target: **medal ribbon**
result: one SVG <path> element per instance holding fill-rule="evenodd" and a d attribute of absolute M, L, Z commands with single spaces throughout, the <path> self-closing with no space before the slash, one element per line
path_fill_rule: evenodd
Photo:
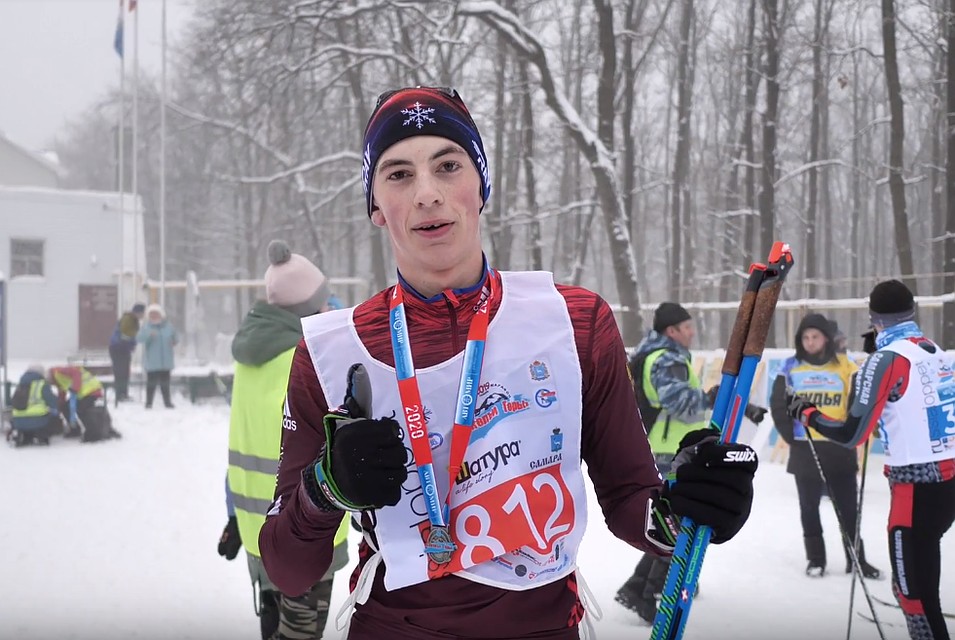
<path fill-rule="evenodd" d="M 432 527 L 444 527 L 448 526 L 450 490 L 463 462 L 473 426 L 474 410 L 483 362 L 488 328 L 489 307 L 495 293 L 495 280 L 493 272 L 487 269 L 488 295 L 481 301 L 469 326 L 456 404 L 448 470 L 449 476 L 449 491 L 442 504 L 439 499 L 427 426 L 413 362 L 401 283 L 395 284 L 389 310 L 390 328 L 397 382 L 406 426 Z"/>

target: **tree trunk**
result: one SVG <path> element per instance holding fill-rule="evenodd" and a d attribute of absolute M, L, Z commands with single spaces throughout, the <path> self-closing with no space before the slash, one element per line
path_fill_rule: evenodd
<path fill-rule="evenodd" d="M 903 281 L 913 292 L 917 293 L 917 285 L 914 276 L 913 256 L 906 207 L 905 188 L 903 176 L 904 162 L 904 110 L 897 59 L 895 27 L 896 18 L 894 0 L 882 0 L 882 28 L 885 74 L 889 102 L 891 121 L 889 164 L 889 187 L 891 198 L 895 237 L 900 269 Z"/>
<path fill-rule="evenodd" d="M 505 247 L 509 249 L 510 244 L 503 236 L 510 233 L 510 227 L 504 221 L 504 189 L 503 174 L 505 166 L 505 134 L 508 115 L 506 104 L 507 87 L 506 83 L 508 58 L 504 38 L 498 34 L 496 62 L 498 72 L 495 76 L 495 115 L 493 175 L 494 190 L 492 190 L 489 210 L 484 213 L 491 249 L 490 262 L 496 268 L 505 270 L 510 268 L 510 258 L 509 251 L 505 254 Z"/>
<path fill-rule="evenodd" d="M 744 190 L 746 207 L 748 212 L 744 219 L 743 233 L 742 258 L 739 264 L 740 268 L 746 268 L 751 261 L 755 252 L 755 229 L 757 202 L 754 128 L 757 95 L 761 76 L 758 68 L 759 58 L 756 54 L 756 45 L 755 38 L 757 17 L 756 12 L 757 0 L 751 0 L 748 16 L 747 46 L 745 55 L 746 67 L 746 92 L 743 128 L 741 136 L 746 161 Z"/>
<path fill-rule="evenodd" d="M 807 172 L 808 188 L 808 205 L 806 211 L 805 246 L 805 276 L 807 283 L 806 295 L 810 298 L 815 298 L 817 294 L 816 280 L 818 276 L 817 235 L 816 231 L 818 215 L 817 207 L 818 201 L 818 170 L 815 164 L 819 159 L 823 77 L 822 60 L 823 34 L 823 0 L 815 0 L 815 9 L 814 32 L 812 47 L 812 101 L 810 125 L 810 134 L 808 159 L 810 166 Z"/>
<path fill-rule="evenodd" d="M 780 55 L 780 29 L 777 0 L 764 0 L 765 21 L 766 93 L 766 106 L 763 125 L 762 150 L 761 187 L 759 197 L 760 221 L 760 256 L 767 256 L 771 250 L 775 234 L 775 198 L 777 123 L 779 111 L 780 86 L 779 81 Z"/>
<path fill-rule="evenodd" d="M 955 291 L 955 178 L 955 105 L 955 0 L 949 0 L 947 19 L 947 85 L 946 90 L 947 116 L 946 139 L 947 160 L 946 201 L 946 231 L 944 243 L 944 283 L 946 292 Z M 949 346 L 955 344 L 955 303 L 949 302 L 944 305 L 943 316 L 942 344 Z"/>
<path fill-rule="evenodd" d="M 519 66 L 519 77 L 523 89 L 521 94 L 522 110 L 521 147 L 525 180 L 525 192 L 528 220 L 528 228 L 527 241 L 530 257 L 529 269 L 534 270 L 543 270 L 542 241 L 536 193 L 536 181 L 534 167 L 534 125 L 530 84 L 526 61 L 522 61 Z"/>
<path fill-rule="evenodd" d="M 677 136 L 671 182 L 671 223 L 672 227 L 671 242 L 670 299 L 677 301 L 681 300 L 685 273 L 682 252 L 690 231 L 682 223 L 684 211 L 683 202 L 688 196 L 689 187 L 688 177 L 692 99 L 690 60 L 690 37 L 694 14 L 693 0 L 682 0 L 682 7 L 676 81 L 677 87 Z"/>

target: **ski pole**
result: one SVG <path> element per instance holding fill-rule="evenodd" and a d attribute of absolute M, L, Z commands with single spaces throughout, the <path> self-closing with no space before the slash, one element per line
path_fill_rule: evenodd
<path fill-rule="evenodd" d="M 861 528 L 862 508 L 866 476 L 867 465 L 871 446 L 871 441 L 867 440 L 863 454 L 863 458 L 861 470 L 861 476 L 857 506 L 856 531 L 854 543 L 856 552 L 858 555 Z M 852 583 L 850 589 L 850 596 L 847 627 L 846 640 L 850 640 L 852 624 L 856 582 L 855 583 L 856 576 L 853 572 Z"/>
<path fill-rule="evenodd" d="M 773 246 L 767 266 L 754 265 L 738 310 L 723 366 L 723 378 L 714 407 L 710 425 L 720 430 L 722 443 L 735 442 L 749 396 L 756 369 L 762 354 L 771 321 L 783 282 L 791 269 L 793 261 L 789 245 L 777 241 Z M 651 640 L 677 640 L 682 636 L 692 603 L 701 567 L 712 533 L 709 527 L 695 524 L 688 518 L 681 518 L 680 531 L 651 635 Z"/>
<path fill-rule="evenodd" d="M 855 584 L 855 578 L 858 577 L 867 600 L 880 636 L 884 640 L 885 636 L 881 625 L 871 596 L 865 583 L 857 553 L 856 548 L 846 532 L 843 523 L 843 518 L 831 487 L 815 448 L 814 439 L 808 427 L 805 431 L 810 450 L 821 478 L 829 493 L 843 542 L 848 549 L 854 571 L 853 576 L 853 589 Z M 855 539 L 859 540 L 859 532 L 857 528 Z"/>

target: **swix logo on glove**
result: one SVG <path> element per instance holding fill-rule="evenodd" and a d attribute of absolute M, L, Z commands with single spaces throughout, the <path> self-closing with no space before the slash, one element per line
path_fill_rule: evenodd
<path fill-rule="evenodd" d="M 733 450 L 727 451 L 723 461 L 728 463 L 739 462 L 754 462 L 756 459 L 756 453 L 751 448 L 746 450 Z"/>

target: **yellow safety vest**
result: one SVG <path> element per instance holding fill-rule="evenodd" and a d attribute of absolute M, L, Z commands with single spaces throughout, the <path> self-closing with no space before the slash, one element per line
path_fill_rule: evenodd
<path fill-rule="evenodd" d="M 23 410 L 13 409 L 11 414 L 13 418 L 30 417 L 38 417 L 50 414 L 50 409 L 43 397 L 43 392 L 46 382 L 42 379 L 38 379 L 31 382 L 29 393 L 29 398 L 27 407 Z"/>
<path fill-rule="evenodd" d="M 649 432 L 648 439 L 653 454 L 676 454 L 681 439 L 689 432 L 701 429 L 707 426 L 705 418 L 692 422 L 686 422 L 670 414 L 660 403 L 658 394 L 651 381 L 651 374 L 652 368 L 657 359 L 665 353 L 667 349 L 658 349 L 647 356 L 644 362 L 642 379 L 643 389 L 647 399 L 652 406 L 661 410 Z M 688 377 L 687 384 L 694 389 L 701 389 L 700 379 L 687 361 Z"/>
<path fill-rule="evenodd" d="M 275 491 L 283 425 L 287 427 L 283 409 L 291 365 L 295 350 L 293 347 L 259 367 L 236 363 L 232 391 L 232 409 L 230 418 L 228 479 L 241 539 L 247 551 L 255 556 L 260 556 L 258 537 Z M 344 517 L 335 537 L 335 546 L 346 542 L 348 531 L 348 519 Z"/>
<path fill-rule="evenodd" d="M 799 362 L 789 370 L 789 381 L 796 395 L 806 398 L 815 404 L 822 414 L 829 418 L 841 422 L 845 420 L 848 412 L 848 402 L 851 377 L 858 368 L 845 354 L 837 354 L 837 358 L 822 365 L 815 365 L 803 362 Z M 796 439 L 805 439 L 802 424 L 796 424 Z M 824 440 L 823 436 L 813 429 L 810 429 L 813 439 Z"/>
<path fill-rule="evenodd" d="M 93 393 L 102 389 L 102 383 L 85 368 L 80 368 L 81 380 L 80 390 L 77 393 L 77 399 L 85 398 Z M 55 371 L 53 376 L 57 386 L 66 391 L 70 389 L 72 382 L 72 378 L 68 375 L 59 371 Z"/>

